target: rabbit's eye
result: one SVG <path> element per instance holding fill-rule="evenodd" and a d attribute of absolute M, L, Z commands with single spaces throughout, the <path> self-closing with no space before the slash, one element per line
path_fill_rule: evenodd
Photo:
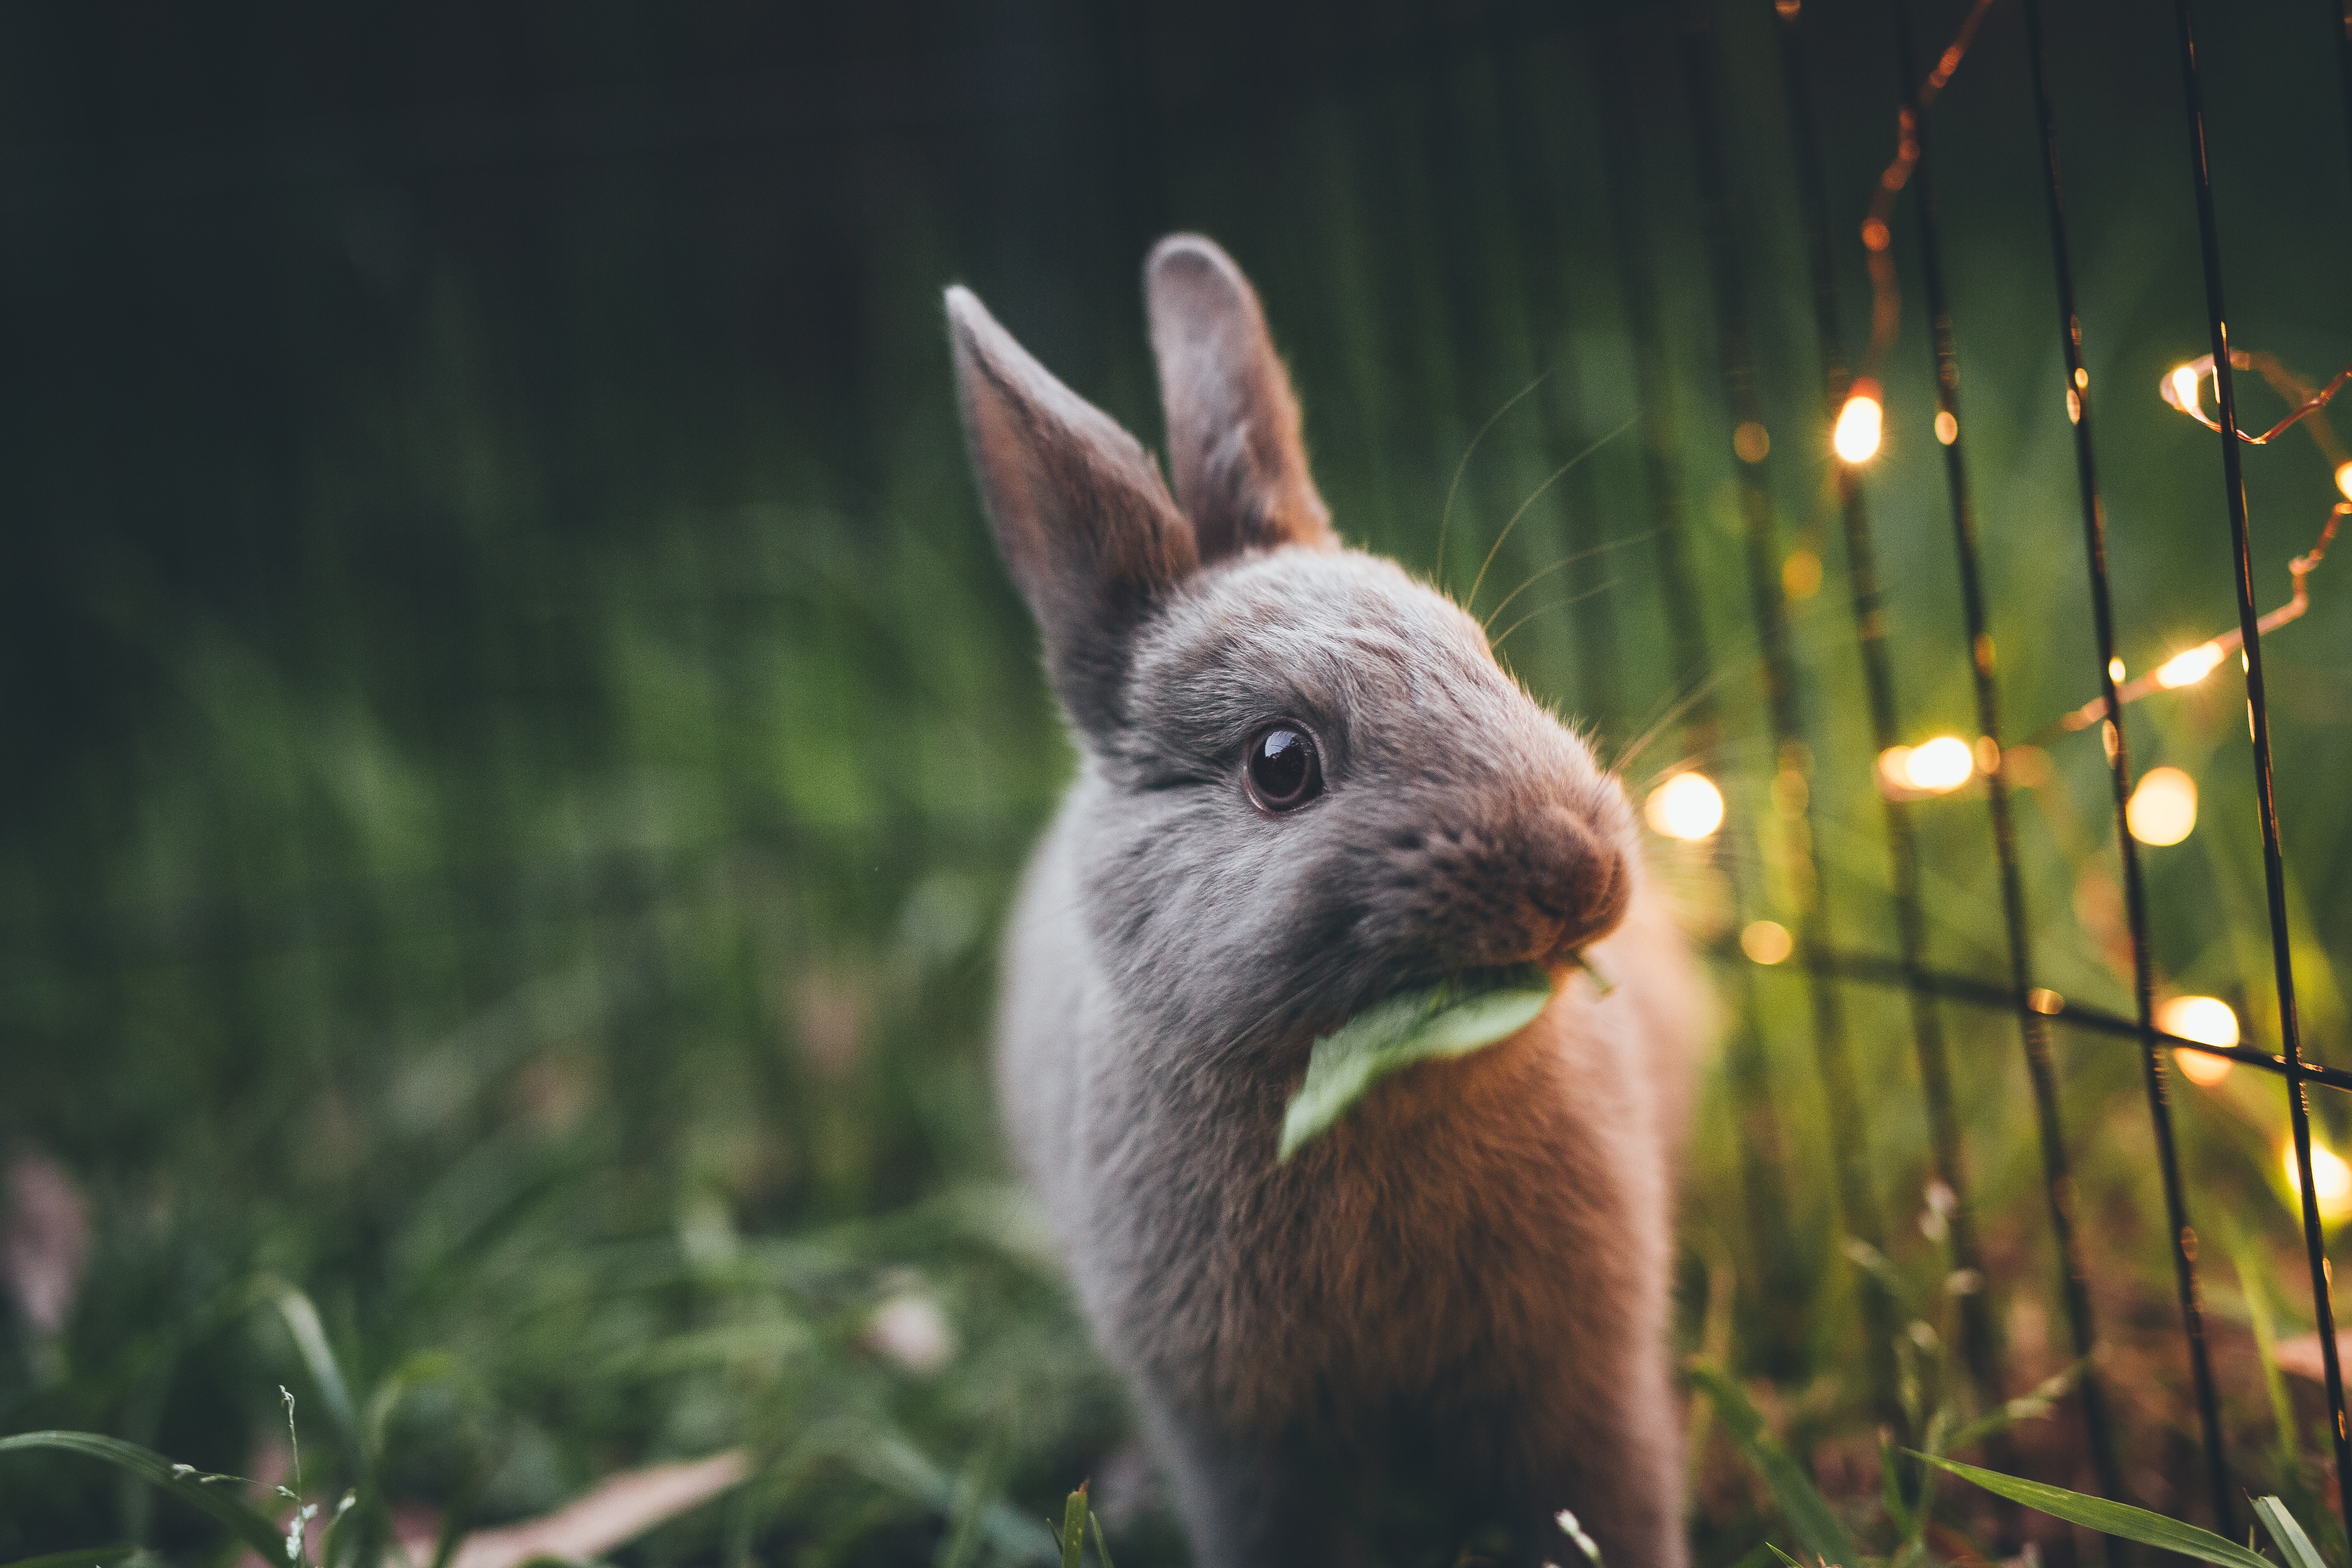
<path fill-rule="evenodd" d="M 1304 729 L 1289 723 L 1276 723 L 1261 731 L 1251 742 L 1245 769 L 1249 792 L 1257 805 L 1273 812 L 1286 812 L 1306 804 L 1323 792 L 1323 778 L 1317 747 L 1312 736 Z"/>

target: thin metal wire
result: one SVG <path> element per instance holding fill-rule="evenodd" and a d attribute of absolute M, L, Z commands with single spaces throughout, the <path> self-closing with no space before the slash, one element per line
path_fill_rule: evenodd
<path fill-rule="evenodd" d="M 1711 684 L 1712 657 L 1688 552 L 1686 513 L 1675 459 L 1679 448 L 1656 290 L 1638 185 L 1642 153 L 1637 118 L 1626 89 L 1621 42 L 1605 22 L 1592 33 L 1592 75 L 1600 92 L 1610 216 L 1619 281 L 1633 342 L 1635 393 L 1642 414 L 1641 445 L 1669 633 L 1674 640 L 1675 688 L 1692 690 L 1685 732 L 1692 754 L 1710 758 L 1723 741 L 1721 719 Z M 1782 1133 L 1761 1036 L 1756 979 L 1751 971 L 1739 977 L 1739 1027 L 1727 1052 L 1738 1086 L 1743 1182 L 1757 1257 L 1775 1303 L 1801 1300 L 1796 1248 L 1790 1240 Z M 1717 855 L 1736 909 L 1744 894 L 1740 857 L 1736 853 Z M 1801 1329 L 1791 1315 L 1771 1336 L 1777 1352 L 1793 1352 Z"/>
<path fill-rule="evenodd" d="M 1933 165 L 1922 117 L 1907 11 L 1903 0 L 1891 0 L 1903 110 L 1916 155 L 1913 175 L 1924 295 L 1930 316 L 1938 412 L 1937 435 L 1942 441 L 1980 734 L 1999 747 L 1998 695 L 1992 679 L 1992 642 L 1987 631 L 1975 528 L 1959 440 L 1957 368 L 1950 312 L 1943 284 L 1934 196 Z M 2055 1144 L 2063 1169 L 2063 1144 L 2056 1140 L 2054 1090 L 2045 1038 L 2023 1004 L 2030 986 L 2028 930 L 2005 783 L 1997 765 L 1986 770 L 2012 978 L 2030 1064 L 2036 1068 L 2037 1105 L 2043 1114 L 2045 1158 Z M 1918 1052 L 1929 1104 L 1931 1144 L 1942 1178 L 1957 1196 L 1949 1237 L 1957 1267 L 1979 1268 L 1963 1178 L 1965 1152 L 1951 1097 L 1948 1060 L 1939 1031 L 1919 1037 Z M 1964 1347 L 1981 1389 L 1997 1397 L 1998 1373 L 1993 1330 L 1982 1292 L 1962 1298 Z M 2064 1224 L 2063 1193 L 2055 1205 Z"/>
<path fill-rule="evenodd" d="M 2245 673 L 2283 1055 L 2291 1067 L 2301 1065 L 2300 1037 L 2285 897 L 2284 863 L 2274 795 L 2263 654 L 2252 574 L 2249 519 L 2243 480 L 2218 234 L 2204 121 L 2193 7 L 2189 0 L 2175 1 L 2217 399 Z M 2313 1171 L 2308 1098 L 2300 1077 L 2288 1079 L 2288 1101 L 2299 1173 L 2304 1227 L 2329 1412 L 2340 1507 L 2352 1528 L 2352 1433 L 2348 1433 L 2325 1247 Z"/>
<path fill-rule="evenodd" d="M 1763 430 L 1744 275 L 1732 216 L 1717 100 L 1714 33 L 1704 22 L 1693 22 L 1680 35 L 1727 401 L 1738 426 Z M 1751 601 L 1759 637 L 1768 719 L 1782 771 L 1801 766 L 1804 730 L 1779 569 L 1771 500 L 1764 481 L 1767 451 L 1741 452 L 1738 478 Z M 1841 994 L 1807 970 L 1815 1047 L 1832 1127 L 1843 1131 L 1830 1141 L 1841 1208 L 1848 1233 L 1883 1251 L 1885 1225 L 1865 1169 L 1864 1128 Z M 1825 951 L 1832 944 L 1829 910 L 1811 839 L 1809 802 L 1789 823 L 1802 837 L 1797 943 L 1800 954 Z M 1892 1305 L 1865 1271 L 1859 1294 L 1874 1346 L 1891 1351 Z"/>
<path fill-rule="evenodd" d="M 1896 988 L 1917 984 L 1943 999 L 2005 1012 L 2014 1010 L 2017 997 L 2011 988 L 1996 982 L 1933 969 L 1913 971 L 1899 961 L 1881 955 L 1834 950 L 1811 955 L 1804 961 L 1818 973 L 1844 981 Z M 2304 1062 L 2289 1065 L 2284 1058 L 2248 1046 L 2221 1047 L 2160 1030 L 2146 1031 L 2163 1047 L 2220 1058 L 2284 1079 L 2294 1079 L 2352 1093 L 2352 1072 Z M 2139 1041 L 2145 1033 L 2137 1021 L 2081 1005 L 2047 991 L 2037 991 L 2028 1002 L 2054 1023 L 2100 1036 Z M 1713 947 L 1713 955 L 1725 963 L 1753 963 L 1735 942 Z"/>
<path fill-rule="evenodd" d="M 2043 151 L 2042 174 L 2060 315 L 2067 405 L 2072 419 L 2100 671 L 2108 714 L 2121 718 L 2115 699 L 2113 614 L 2106 568 L 2103 507 L 2097 486 L 2087 374 L 2083 363 L 2081 326 L 2075 301 L 2053 107 L 2041 27 L 2039 0 L 2022 0 L 2026 39 Z M 2120 722 L 2114 727 L 2111 777 L 2126 887 L 2138 1018 L 2132 1030 L 2142 1042 L 2151 1108 L 2166 1164 L 2168 1203 L 2174 1205 L 2179 1187 L 2166 1091 L 2152 1016 L 2153 994 L 2144 890 L 2135 844 L 2125 817 L 2131 787 L 2127 748 Z M 2177 1270 L 2187 1271 L 2181 1297 L 2208 1453 L 2220 1452 L 2218 1412 L 2206 1394 L 2210 1385 L 2191 1257 L 2185 1256 L 2186 1208 L 2176 1205 L 2170 1212 Z M 2081 1289 L 2079 1257 L 2068 1261 Z M 2117 1495 L 2105 1472 L 2101 1481 Z"/>

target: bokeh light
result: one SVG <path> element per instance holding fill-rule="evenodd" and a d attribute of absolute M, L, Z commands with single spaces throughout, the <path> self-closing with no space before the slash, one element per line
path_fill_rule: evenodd
<path fill-rule="evenodd" d="M 1912 790 L 1934 794 L 1947 793 L 1967 783 L 1976 770 L 1975 755 L 1967 742 L 1955 735 L 1937 736 L 1909 750 L 1902 763 L 1902 779 Z"/>
<path fill-rule="evenodd" d="M 1703 839 L 1714 834 L 1721 825 L 1726 808 L 1718 788 L 1703 773 L 1688 771 L 1673 775 L 1650 794 L 1645 804 L 1645 817 L 1652 829 L 1666 837 L 1688 840 Z"/>
<path fill-rule="evenodd" d="M 2311 1150 L 2314 1193 L 2322 1223 L 2332 1227 L 2352 1216 L 2352 1166 L 2315 1139 Z M 2294 1142 L 2291 1137 L 2281 1142 L 2280 1164 L 2290 1193 L 2300 1195 L 2301 1177 Z"/>
<path fill-rule="evenodd" d="M 2133 837 L 2144 844 L 2160 847 L 2179 844 L 2193 831 L 2197 817 L 2197 788 L 2194 779 L 2178 768 L 2160 766 L 2145 774 L 2126 804 L 2126 824 Z"/>
<path fill-rule="evenodd" d="M 2227 1047 L 2238 1046 L 2242 1037 L 2239 1019 L 2228 1004 L 2212 996 L 2185 995 L 2169 998 L 2158 1006 L 2154 1018 L 2158 1027 L 2165 1033 L 2215 1046 Z M 2235 1064 L 2229 1058 L 2177 1047 L 2174 1060 L 2184 1077 L 2202 1087 L 2211 1087 L 2228 1077 Z"/>
<path fill-rule="evenodd" d="M 1771 921 L 1758 921 L 1748 924 L 1741 931 L 1740 942 L 1743 951 L 1752 961 L 1764 965 L 1774 965 L 1785 961 L 1793 950 L 1793 938 L 1784 927 Z"/>
<path fill-rule="evenodd" d="M 1836 421 L 1832 437 L 1833 449 L 1842 460 L 1850 464 L 1861 464 L 1874 456 L 1881 443 L 1883 429 L 1883 408 L 1876 382 L 1866 377 L 1857 380 Z"/>

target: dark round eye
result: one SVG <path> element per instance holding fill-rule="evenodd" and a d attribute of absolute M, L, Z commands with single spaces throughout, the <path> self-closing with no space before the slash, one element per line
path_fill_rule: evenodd
<path fill-rule="evenodd" d="M 1322 792 L 1324 783 L 1316 741 L 1304 728 L 1281 721 L 1263 729 L 1251 742 L 1245 765 L 1249 792 L 1257 805 L 1272 812 L 1286 812 L 1308 803 Z"/>

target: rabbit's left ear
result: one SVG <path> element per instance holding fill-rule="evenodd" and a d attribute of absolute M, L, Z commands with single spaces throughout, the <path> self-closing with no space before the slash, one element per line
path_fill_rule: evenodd
<path fill-rule="evenodd" d="M 1337 549 L 1328 510 L 1309 477 L 1297 405 L 1285 367 L 1274 351 L 1256 294 L 1234 263 L 1213 241 L 1181 233 L 1160 241 L 1146 264 L 1146 293 L 1151 336 L 1159 367 L 1176 499 L 1193 522 L 1203 563 L 1254 547 L 1295 544 Z"/>

